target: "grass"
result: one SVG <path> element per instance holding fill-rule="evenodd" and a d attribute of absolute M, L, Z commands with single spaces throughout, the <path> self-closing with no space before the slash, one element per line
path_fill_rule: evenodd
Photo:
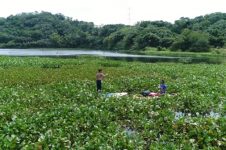
<path fill-rule="evenodd" d="M 171 51 L 167 49 L 164 49 L 160 51 L 156 49 L 158 48 L 146 48 L 144 52 L 142 53 L 148 55 L 154 55 L 167 56 L 171 56 L 188 57 L 225 57 L 226 55 L 226 49 L 213 49 L 209 52 L 197 52 L 199 53 L 193 52 L 183 52 L 175 51 Z"/>

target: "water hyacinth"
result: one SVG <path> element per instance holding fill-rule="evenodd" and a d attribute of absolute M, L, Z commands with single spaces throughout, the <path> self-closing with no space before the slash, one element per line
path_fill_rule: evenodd
<path fill-rule="evenodd" d="M 24 58 L 10 57 L 0 58 L 0 141 L 0 149 L 179 149 L 225 149 L 225 130 L 226 122 L 225 118 L 226 98 L 225 92 L 226 82 L 226 75 L 225 64 L 212 65 L 204 64 L 160 63 L 148 63 L 117 61 L 84 57 L 63 59 L 64 58 L 46 58 L 28 57 Z M 167 95 L 155 99 L 143 97 L 139 99 L 141 90 L 158 91 L 159 80 L 163 78 L 165 79 L 167 86 Z M 95 78 L 96 70 L 101 67 L 108 74 L 103 83 L 103 91 L 99 95 L 96 91 Z M 120 92 L 127 92 L 128 94 L 122 97 L 109 97 L 101 96 L 109 93 L 118 93 Z"/>

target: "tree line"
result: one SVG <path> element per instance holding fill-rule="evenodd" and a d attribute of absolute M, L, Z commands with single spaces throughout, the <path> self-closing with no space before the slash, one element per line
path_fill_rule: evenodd
<path fill-rule="evenodd" d="M 225 46 L 226 40 L 226 13 L 214 13 L 203 16 L 200 16 L 193 19 L 183 17 L 173 23 L 162 21 L 144 21 L 138 22 L 134 25 L 131 26 L 122 24 L 113 24 L 101 26 L 95 26 L 95 23 L 74 20 L 61 14 L 52 14 L 48 12 L 35 12 L 31 13 L 23 13 L 16 15 L 12 15 L 6 18 L 0 18 L 0 47 L 3 48 L 74 48 L 97 49 L 102 49 L 115 51 L 118 50 L 141 50 L 147 47 L 155 47 L 160 50 L 165 48 L 173 50 L 188 51 L 209 51 L 210 48 L 220 48 Z"/>

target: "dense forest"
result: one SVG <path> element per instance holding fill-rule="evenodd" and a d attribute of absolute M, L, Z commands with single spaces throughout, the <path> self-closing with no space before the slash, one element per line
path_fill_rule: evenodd
<path fill-rule="evenodd" d="M 212 48 L 220 48 L 225 46 L 226 40 L 226 13 L 214 13 L 203 16 L 200 16 L 192 19 L 183 17 L 173 23 L 175 24 L 163 21 L 145 21 L 139 22 L 132 26 L 120 24 L 97 26 L 94 23 L 74 20 L 61 14 L 52 14 L 48 12 L 36 12 L 32 13 L 22 13 L 14 16 L 12 15 L 6 18 L 0 18 L 0 47 L 3 48 L 75 48 L 96 49 L 119 50 L 141 50 L 147 47 L 155 47 L 160 50 L 165 48 L 173 50 L 188 51 L 208 51 Z"/>

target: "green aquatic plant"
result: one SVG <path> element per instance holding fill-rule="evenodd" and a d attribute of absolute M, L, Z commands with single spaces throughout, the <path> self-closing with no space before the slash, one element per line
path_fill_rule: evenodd
<path fill-rule="evenodd" d="M 226 120 L 225 116 L 226 98 L 225 92 L 226 80 L 226 75 L 225 64 L 193 64 L 171 63 L 152 63 L 130 62 L 109 60 L 84 57 L 63 59 L 64 58 L 12 57 L 0 57 L 0 66 L 8 66 L 0 68 L 0 149 L 225 149 Z M 140 92 L 144 90 L 149 90 L 155 92 L 159 90 L 158 86 L 161 79 L 165 79 L 167 86 L 167 94 L 158 98 L 153 98 L 140 97 Z M 103 82 L 103 90 L 101 94 L 96 93 L 95 77 L 96 71 L 100 66 L 108 74 Z M 114 97 L 105 98 L 104 94 L 113 92 L 127 92 L 129 95 L 120 98 Z M 59 68 L 53 69 L 54 65 L 59 65 Z"/>

